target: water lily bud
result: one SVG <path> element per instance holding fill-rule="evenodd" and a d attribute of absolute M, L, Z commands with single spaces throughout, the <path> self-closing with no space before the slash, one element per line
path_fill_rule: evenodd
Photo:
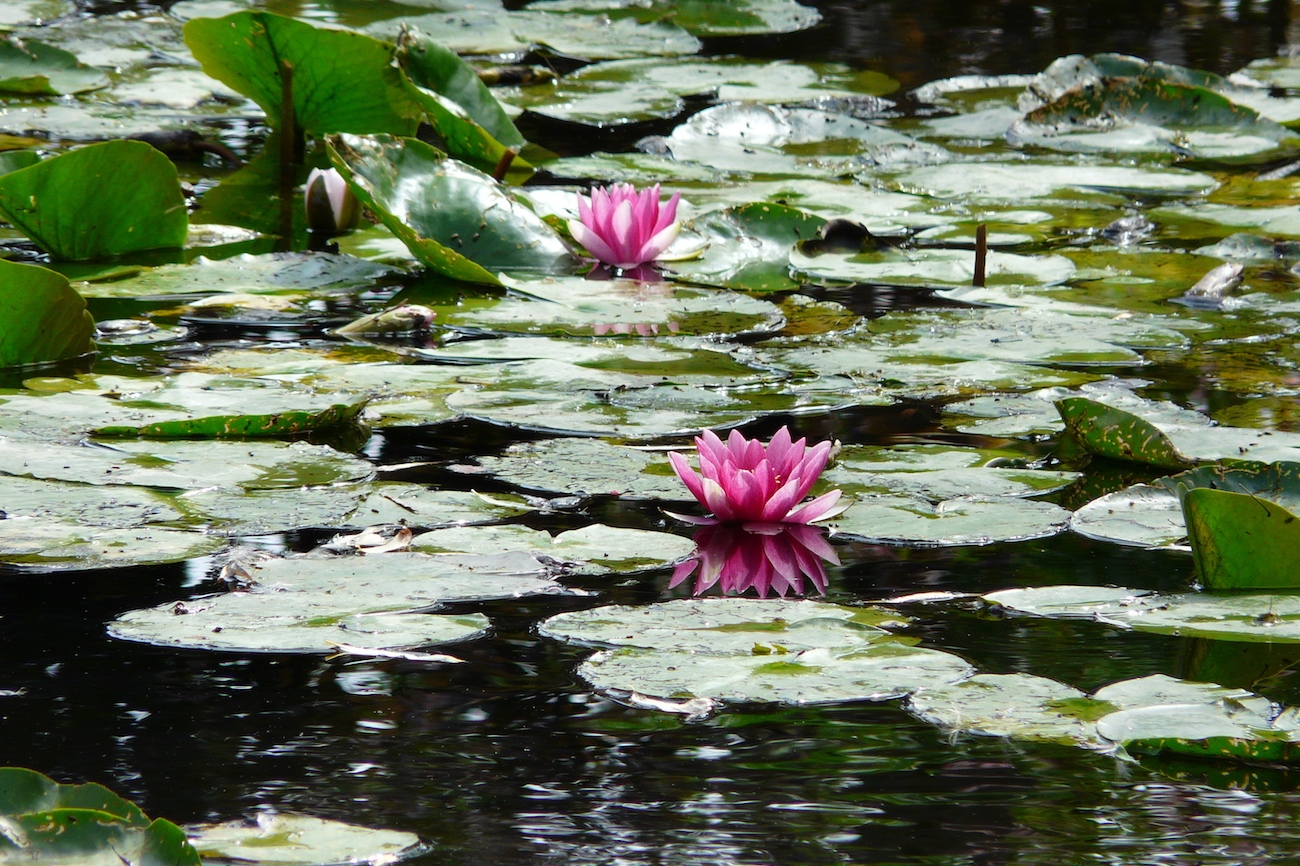
<path fill-rule="evenodd" d="M 359 206 L 354 194 L 337 170 L 330 168 L 325 170 L 313 169 L 307 178 L 304 196 L 308 228 L 313 231 L 330 232 L 342 232 L 355 228 L 359 217 Z"/>

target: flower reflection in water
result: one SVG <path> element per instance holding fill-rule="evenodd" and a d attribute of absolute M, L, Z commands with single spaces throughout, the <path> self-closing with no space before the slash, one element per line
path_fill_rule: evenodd
<path fill-rule="evenodd" d="M 670 586 L 676 587 L 697 571 L 693 593 L 700 596 L 716 584 L 722 594 L 742 594 L 752 587 L 760 598 L 770 595 L 805 594 L 804 578 L 818 594 L 826 594 L 827 574 L 823 562 L 840 563 L 824 528 L 803 524 L 751 524 L 746 526 L 725 523 L 706 526 L 695 535 L 696 549 L 691 558 L 675 567 Z"/>

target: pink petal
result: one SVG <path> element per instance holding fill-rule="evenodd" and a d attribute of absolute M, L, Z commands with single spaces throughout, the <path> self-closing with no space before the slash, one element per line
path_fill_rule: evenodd
<path fill-rule="evenodd" d="M 646 240 L 641 246 L 636 255 L 641 262 L 655 261 L 675 241 L 680 231 L 681 226 L 680 222 L 674 222 L 669 225 Z"/>
<path fill-rule="evenodd" d="M 660 207 L 658 218 L 654 225 L 654 229 L 655 233 L 660 232 L 673 223 L 677 221 L 676 215 L 680 198 L 680 192 L 675 192 L 668 203 Z M 656 197 L 658 194 L 658 188 L 656 185 Z"/>
<path fill-rule="evenodd" d="M 616 264 L 616 258 L 614 250 L 594 231 L 584 224 L 570 219 L 567 224 L 574 239 L 584 247 L 598 260 L 606 264 Z"/>
<path fill-rule="evenodd" d="M 841 495 L 841 490 L 832 490 L 790 512 L 785 518 L 785 522 L 806 524 L 832 517 L 847 510 L 851 502 L 838 509 L 835 506 Z"/>
<path fill-rule="evenodd" d="M 640 263 L 631 260 L 639 244 L 635 243 L 634 221 L 631 204 L 625 200 L 618 203 L 613 212 L 610 224 L 612 235 L 606 239 L 616 251 L 618 259 L 615 263 L 618 267 L 631 267 Z"/>
<path fill-rule="evenodd" d="M 718 518 L 722 520 L 731 520 L 736 519 L 723 486 L 713 479 L 705 478 L 703 482 L 704 500 L 707 508 Z"/>
<path fill-rule="evenodd" d="M 668 456 L 671 465 L 677 475 L 687 487 L 694 498 L 702 504 L 704 504 L 703 478 L 693 470 L 685 457 L 675 452 L 670 452 Z"/>
<path fill-rule="evenodd" d="M 692 574 L 700 564 L 699 559 L 689 559 L 677 565 L 674 569 L 672 577 L 670 581 L 669 588 L 675 587 Z"/>

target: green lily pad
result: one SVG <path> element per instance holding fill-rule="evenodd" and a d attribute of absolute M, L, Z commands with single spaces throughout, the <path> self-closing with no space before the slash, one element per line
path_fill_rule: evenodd
<path fill-rule="evenodd" d="M 149 820 L 138 807 L 98 784 L 62 785 L 35 771 L 14 767 L 0 767 L 0 816 L 6 823 L 5 839 L 0 845 L 0 857 L 12 862 L 43 863 L 83 863 L 136 862 L 164 866 L 200 866 L 199 856 L 179 827 L 163 819 Z"/>
<path fill-rule="evenodd" d="M 987 465 L 996 456 L 969 448 L 958 448 L 936 445 L 902 445 L 890 448 L 850 445 L 843 448 L 832 466 L 821 475 L 823 483 L 854 495 L 892 493 L 916 496 L 939 502 L 963 496 L 1003 496 L 1020 497 L 1042 495 L 1068 486 L 1078 477 L 1077 473 L 1024 468 L 1012 468 Z"/>
<path fill-rule="evenodd" d="M 835 176 L 850 174 L 868 167 L 947 162 L 952 155 L 937 145 L 924 143 L 897 132 L 849 116 L 813 109 L 776 107 L 739 102 L 712 107 L 693 116 L 664 139 L 664 146 L 674 159 L 730 171 L 764 175 Z"/>
<path fill-rule="evenodd" d="M 1187 550 L 1187 533 L 1178 494 L 1162 484 L 1139 484 L 1100 497 L 1077 509 L 1071 517 L 1070 529 L 1086 537 L 1126 545 L 1150 548 Z"/>
<path fill-rule="evenodd" d="M 144 142 L 119 140 L 95 144 L 38 162 L 30 167 L 0 175 L 0 212 L 18 229 L 57 259 L 80 261 L 160 248 L 179 248 L 185 243 L 188 220 L 175 166 L 166 156 Z"/>
<path fill-rule="evenodd" d="M 1252 702 L 1226 700 L 1212 704 L 1197 704 L 1154 706 L 1118 712 L 1101 719 L 1097 725 L 1098 734 L 1136 754 L 1168 753 L 1209 758 L 1290 764 L 1300 760 L 1300 716 L 1295 708 L 1275 712 L 1268 700 L 1257 699 Z"/>
<path fill-rule="evenodd" d="M 787 654 L 709 653 L 657 650 L 628 647 L 598 652 L 579 667 L 577 673 L 597 691 L 625 693 L 677 701 L 698 700 L 733 703 L 771 702 L 798 705 L 850 701 L 879 701 L 895 699 L 920 689 L 963 680 L 974 672 L 963 659 L 948 653 L 915 647 L 893 640 L 881 640 L 864 647 L 822 647 Z"/>
<path fill-rule="evenodd" d="M 700 0 L 656 0 L 646 3 L 629 0 L 538 0 L 529 5 L 529 9 L 543 11 L 600 13 L 614 20 L 627 16 L 643 22 L 669 20 L 698 36 L 736 35 L 791 32 L 812 27 L 821 20 L 821 14 L 816 9 L 791 0 L 742 0 L 721 4 Z"/>
<path fill-rule="evenodd" d="M 268 864 L 279 866 L 316 866 L 320 864 L 365 864 L 394 863 L 424 853 L 426 848 L 415 834 L 402 831 L 374 829 L 338 821 L 290 813 L 271 813 L 262 811 L 253 822 L 235 821 L 218 824 L 190 826 L 187 830 L 194 846 L 206 862 L 226 862 Z"/>
<path fill-rule="evenodd" d="M 1180 410 L 1172 413 L 1161 407 L 1132 398 L 1122 401 L 1125 408 L 1080 397 L 1070 397 L 1057 402 L 1069 433 L 1088 452 L 1113 459 L 1166 468 L 1184 468 L 1196 463 L 1220 460 L 1239 460 L 1300 462 L 1300 435 L 1256 429 L 1213 426 L 1208 419 L 1194 412 Z"/>
<path fill-rule="evenodd" d="M 226 540 L 195 532 L 152 526 L 137 526 L 129 528 L 97 527 L 66 519 L 13 518 L 0 521 L 0 560 L 11 565 L 42 570 L 78 570 L 147 565 L 175 562 L 215 553 L 226 546 Z"/>
<path fill-rule="evenodd" d="M 279 128 L 282 94 L 281 62 L 292 64 L 295 125 L 312 134 L 341 132 L 410 134 L 415 130 L 418 111 L 411 102 L 393 62 L 393 46 L 362 34 L 323 28 L 265 11 L 240 11 L 219 19 L 195 17 L 184 25 L 185 42 L 208 74 L 253 99 L 265 113 L 270 125 Z"/>
<path fill-rule="evenodd" d="M 1157 594 L 1144 590 L 1125 588 L 1065 585 L 1005 590 L 984 594 L 983 599 L 1013 612 L 1055 618 L 1088 619 L 1120 628 L 1189 637 L 1201 637 L 1224 641 L 1300 643 L 1300 596 L 1283 593 L 1213 595 L 1205 593 Z"/>
<path fill-rule="evenodd" d="M 180 489 L 235 485 L 249 490 L 331 483 L 366 479 L 374 472 L 371 464 L 326 447 L 302 443 L 254 442 L 116 441 L 109 447 L 90 445 L 64 446 L 13 438 L 0 438 L 0 464 L 7 475 L 103 485 L 121 484 Z"/>
<path fill-rule="evenodd" d="M 99 486 L 22 478 L 10 476 L 0 476 L 0 498 L 7 521 L 30 517 L 39 524 L 49 521 L 65 522 L 86 527 L 125 529 L 151 524 L 171 523 L 183 519 L 184 514 L 175 507 L 175 503 L 158 493 L 147 489 Z"/>
<path fill-rule="evenodd" d="M 643 24 L 631 19 L 610 20 L 597 15 L 567 14 L 529 10 L 505 11 L 499 9 L 465 7 L 451 12 L 404 16 L 367 25 L 365 31 L 390 39 L 396 38 L 402 25 L 420 30 L 441 45 L 459 54 L 502 54 L 525 53 L 532 45 L 545 46 L 561 54 L 597 60 L 651 56 L 671 56 L 697 53 L 701 41 L 670 21 L 658 20 Z"/>
<path fill-rule="evenodd" d="M 247 569 L 255 583 L 250 591 L 226 594 L 180 603 L 169 603 L 124 614 L 109 624 L 109 633 L 118 638 L 170 646 L 235 651 L 329 653 L 333 644 L 395 650 L 474 639 L 485 633 L 489 621 L 480 614 L 443 615 L 428 612 L 448 603 L 565 593 L 562 586 L 544 577 L 481 573 L 421 553 L 386 553 L 363 556 L 264 560 Z"/>
<path fill-rule="evenodd" d="M 692 497 L 672 471 L 666 456 L 645 450 L 609 444 L 595 439 L 564 438 L 513 444 L 500 455 L 486 455 L 477 459 L 477 467 L 451 467 L 470 474 L 485 474 L 526 490 L 575 495 L 612 495 L 632 499 L 666 499 L 672 501 L 687 501 Z"/>
<path fill-rule="evenodd" d="M 346 518 L 346 525 L 365 526 L 403 522 L 414 527 L 432 527 L 493 522 L 520 515 L 532 510 L 522 497 L 503 493 L 488 495 L 465 491 L 435 490 L 416 484 L 381 482 L 370 485 L 364 498 Z"/>
<path fill-rule="evenodd" d="M 83 64 L 73 54 L 34 40 L 24 40 L 10 37 L 0 42 L 0 92 L 22 95 L 59 95 L 85 92 L 106 87 L 110 81 L 103 71 Z"/>
<path fill-rule="evenodd" d="M 864 648 L 890 635 L 878 625 L 903 625 L 907 622 L 892 612 L 874 608 L 855 608 L 807 600 L 728 598 L 680 599 L 642 606 L 605 606 L 556 614 L 539 625 L 539 633 L 545 637 L 566 642 L 605 647 L 636 647 L 668 652 L 690 652 L 715 655 L 732 653 L 776 656 L 816 649 L 820 647 Z"/>
<path fill-rule="evenodd" d="M 796 247 L 790 254 L 790 263 L 795 272 L 813 282 L 832 280 L 902 286 L 971 285 L 974 273 L 974 255 L 970 251 L 942 249 L 890 249 L 878 252 L 808 254 Z M 1073 263 L 1060 255 L 1028 256 L 990 251 L 987 256 L 986 275 L 990 284 L 1037 285 L 1055 285 L 1070 279 L 1075 270 Z"/>
<path fill-rule="evenodd" d="M 458 299 L 455 303 L 434 307 L 440 324 L 506 334 L 542 334 L 556 336 L 598 336 L 711 335 L 776 331 L 785 321 L 773 304 L 742 295 L 680 286 L 669 283 L 648 283 L 632 280 L 589 281 L 579 277 L 553 277 L 540 280 L 501 280 L 513 292 L 507 297 L 480 300 Z"/>
<path fill-rule="evenodd" d="M 922 166 L 905 169 L 892 176 L 893 184 L 903 191 L 971 202 L 1021 204 L 1029 200 L 1053 198 L 1074 191 L 1174 195 L 1195 195 L 1209 193 L 1218 183 L 1210 175 L 1183 169 L 1134 167 L 1096 164 L 1064 165 L 990 162 Z"/>
<path fill-rule="evenodd" d="M 827 523 L 834 535 L 880 543 L 935 547 L 964 546 L 1028 540 L 1052 536 L 1064 530 L 1069 523 L 1070 513 L 1055 504 L 1009 497 L 959 497 L 935 503 L 921 496 L 860 496 L 848 511 Z"/>
<path fill-rule="evenodd" d="M 791 251 L 799 241 L 813 238 L 826 223 L 825 219 L 785 205 L 763 202 L 756 202 L 710 213 L 692 222 L 692 228 L 709 239 L 709 245 L 698 259 L 672 263 L 667 266 L 673 276 L 693 282 L 752 292 L 792 290 L 799 287 L 800 281 L 791 275 L 790 265 Z"/>
<path fill-rule="evenodd" d="M 262 415 L 234 415 L 214 416 L 176 421 L 167 421 L 135 427 L 118 425 L 99 428 L 91 432 L 99 437 L 216 439 L 291 438 L 357 426 L 359 413 L 365 408 L 365 401 L 351 404 L 335 404 L 318 412 L 286 411 Z"/>
<path fill-rule="evenodd" d="M 460 562 L 482 573 L 523 573 L 532 572 L 595 575 L 657 567 L 689 555 L 695 547 L 689 539 L 668 533 L 610 527 L 597 524 L 555 535 L 516 524 L 498 526 L 437 529 L 417 536 L 412 540 L 412 549 L 435 554 L 453 562 Z"/>
<path fill-rule="evenodd" d="M 1300 562 L 1296 537 L 1300 530 L 1295 514 L 1283 506 L 1259 496 L 1227 490 L 1196 487 L 1182 493 L 1182 504 L 1189 540 L 1199 573 L 1207 588 L 1213 590 L 1248 590 L 1278 588 L 1294 589 L 1300 587 Z"/>
<path fill-rule="evenodd" d="M 368 484 L 333 484 L 328 486 L 275 488 L 258 490 L 244 490 L 236 488 L 202 489 L 188 492 L 178 497 L 177 504 L 187 512 L 189 523 L 203 523 L 208 533 L 231 537 L 263 535 L 313 528 L 332 528 L 345 525 L 370 490 Z"/>
<path fill-rule="evenodd" d="M 1047 678 L 1020 673 L 1006 674 L 979 674 L 959 682 L 926 688 L 909 695 L 905 705 L 907 710 L 922 720 L 952 731 L 983 736 L 1009 737 L 1018 740 L 1047 741 L 1092 746 L 1101 744 L 1094 724 L 1097 712 L 1108 705 L 1090 701 L 1083 692 Z"/>
<path fill-rule="evenodd" d="M 106 283 L 81 283 L 77 286 L 87 297 L 158 298 L 212 295 L 218 293 L 276 293 L 302 291 L 338 293 L 371 286 L 398 273 L 396 268 L 349 256 L 326 253 L 267 253 L 263 254 L 244 254 L 227 259 L 213 260 L 200 256 L 188 265 L 173 264 L 147 269 L 137 276 Z"/>
<path fill-rule="evenodd" d="M 93 350 L 94 320 L 87 311 L 84 299 L 74 290 L 63 276 L 46 268 L 0 260 L 0 283 L 4 287 L 0 294 L 0 367 L 34 365 L 80 356 Z"/>
<path fill-rule="evenodd" d="M 434 148 L 414 139 L 351 136 L 331 138 L 330 157 L 365 207 L 370 208 L 422 263 L 437 273 L 471 282 L 498 285 L 496 270 L 556 272 L 569 269 L 576 263 L 567 247 L 553 229 L 485 174 L 448 158 Z"/>
<path fill-rule="evenodd" d="M 1106 79 L 1068 91 L 1050 104 L 1035 109 L 1011 126 L 1007 136 L 1011 144 L 1074 151 L 1113 153 L 1158 152 L 1205 158 L 1241 158 L 1271 153 L 1283 146 L 1299 143 L 1293 134 L 1275 122 L 1260 117 L 1258 113 L 1206 88 L 1148 78 Z"/>

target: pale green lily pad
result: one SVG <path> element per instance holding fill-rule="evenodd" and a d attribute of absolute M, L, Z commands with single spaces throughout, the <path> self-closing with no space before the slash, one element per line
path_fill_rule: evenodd
<path fill-rule="evenodd" d="M 349 256 L 326 253 L 267 253 L 257 255 L 245 254 L 222 260 L 212 260 L 200 256 L 188 265 L 164 265 L 149 269 L 136 276 L 111 282 L 77 283 L 78 290 L 87 297 L 106 298 L 195 296 L 222 293 L 271 293 L 301 290 L 316 292 L 341 292 L 370 287 L 381 280 L 395 276 L 400 271 L 389 266 Z"/>
<path fill-rule="evenodd" d="M 1064 585 L 999 591 L 983 595 L 985 601 L 1019 613 L 1056 618 L 1088 619 L 1123 628 L 1188 637 L 1201 637 L 1227 641 L 1300 643 L 1300 596 L 1283 593 L 1262 593 L 1217 595 L 1202 593 L 1168 595 L 1127 588 Z"/>
<path fill-rule="evenodd" d="M 955 498 L 933 503 L 921 497 L 895 496 L 859 497 L 845 513 L 827 522 L 834 535 L 880 543 L 935 547 L 980 545 L 1027 540 L 1048 537 L 1063 531 L 1069 524 L 1070 512 L 1051 503 L 1007 497 Z"/>
<path fill-rule="evenodd" d="M 902 445 L 889 448 L 849 445 L 842 449 L 834 464 L 821 475 L 823 483 L 853 495 L 892 493 L 916 496 L 938 502 L 964 496 L 999 496 L 1024 497 L 1046 494 L 1067 486 L 1079 477 L 1078 473 L 1024 468 L 1009 468 L 985 465 L 996 456 L 970 448 L 957 448 L 939 445 Z"/>
<path fill-rule="evenodd" d="M 129 528 L 110 528 L 83 524 L 72 519 L 26 518 L 0 519 L 0 560 L 11 565 L 49 570 L 77 570 L 137 566 L 176 562 L 214 553 L 226 546 L 225 540 L 195 532 L 152 526 L 137 526 Z"/>
<path fill-rule="evenodd" d="M 795 207 L 804 212 L 824 219 L 843 218 L 861 225 L 877 237 L 905 236 L 912 230 L 952 225 L 966 217 L 943 212 L 929 196 L 888 191 L 855 183 L 841 183 L 805 177 L 794 177 L 691 190 L 690 201 L 693 206 L 702 210 L 711 206 L 720 209 L 763 202 Z"/>
<path fill-rule="evenodd" d="M 486 495 L 468 491 L 436 490 L 418 484 L 379 482 L 370 485 L 365 492 L 365 497 L 345 519 L 346 525 L 355 526 L 401 523 L 419 527 L 432 527 L 492 522 L 520 515 L 532 510 L 522 497 L 504 493 Z"/>
<path fill-rule="evenodd" d="M 369 25 L 364 31 L 389 39 L 395 39 L 403 23 L 420 30 L 443 46 L 460 54 L 498 54 L 523 53 L 532 45 L 544 45 L 562 54 L 597 60 L 652 56 L 670 56 L 696 53 L 701 47 L 699 40 L 668 20 L 643 24 L 631 19 L 610 20 L 595 16 L 532 11 L 504 11 L 497 9 L 464 8 L 454 12 L 403 16 Z"/>
<path fill-rule="evenodd" d="M 1164 169 L 1105 165 L 1052 165 L 1017 163 L 977 162 L 913 167 L 893 175 L 893 183 L 903 191 L 965 201 L 1017 204 L 1023 204 L 1028 200 L 1056 197 L 1072 191 L 1175 195 L 1202 195 L 1214 189 L 1218 182 L 1208 174 L 1181 169 Z"/>
<path fill-rule="evenodd" d="M 589 178 L 607 182 L 613 181 L 634 183 L 639 187 L 656 183 L 687 182 L 713 183 L 722 180 L 727 173 L 718 169 L 679 162 L 665 155 L 642 153 L 608 153 L 598 152 L 586 156 L 561 158 L 545 164 L 545 168 L 560 177 Z"/>
<path fill-rule="evenodd" d="M 773 702 L 797 705 L 850 701 L 882 701 L 901 697 L 916 690 L 959 681 L 974 673 L 970 665 L 956 655 L 907 645 L 894 640 L 882 640 L 860 648 L 818 648 L 781 655 L 738 653 L 725 654 L 651 650 L 631 647 L 598 652 L 578 668 L 578 674 L 598 691 L 621 691 L 680 701 L 698 699 L 729 702 Z"/>
<path fill-rule="evenodd" d="M 1070 529 L 1086 537 L 1138 547 L 1190 550 L 1187 544 L 1187 533 L 1178 494 L 1164 486 L 1139 484 L 1106 495 L 1090 502 L 1075 511 L 1070 522 Z"/>
<path fill-rule="evenodd" d="M 946 405 L 944 409 L 944 423 L 963 433 L 1006 438 L 1013 437 L 1019 438 L 1037 434 L 1055 434 L 1063 429 L 1063 423 L 1053 401 L 1068 395 L 1063 389 L 1045 389 L 1027 394 L 1006 393 L 982 396 Z"/>
<path fill-rule="evenodd" d="M 747 35 L 791 32 L 808 28 L 818 23 L 822 16 L 815 8 L 790 0 L 736 0 L 723 4 L 693 0 L 575 0 L 538 0 L 529 4 L 529 9 L 542 11 L 599 13 L 614 20 L 629 16 L 641 21 L 670 20 L 697 36 Z"/>
<path fill-rule="evenodd" d="M 1123 746 L 1130 753 L 1147 754 L 1171 753 L 1221 759 L 1260 761 L 1272 763 L 1294 763 L 1300 756 L 1300 719 L 1295 708 L 1276 712 L 1267 700 L 1261 698 L 1246 702 L 1229 700 L 1206 704 L 1181 704 L 1145 707 L 1111 714 L 1097 722 L 1098 733 L 1107 740 Z"/>
<path fill-rule="evenodd" d="M 55 14 L 41 15 L 41 25 L 20 30 L 19 35 L 54 45 L 77 56 L 81 62 L 91 66 L 127 71 L 141 68 L 152 62 L 156 64 L 163 54 L 177 59 L 188 55 L 182 36 L 180 22 L 165 14 L 143 14 L 131 8 L 114 14 L 67 15 L 74 4 L 61 0 L 19 0 L 0 6 L 0 28 L 23 22 L 7 20 L 22 7 L 47 9 Z"/>
<path fill-rule="evenodd" d="M 783 60 L 764 63 L 747 62 L 736 58 L 718 58 L 705 62 L 692 58 L 672 60 L 626 60 L 592 64 L 547 85 L 508 89 L 501 97 L 514 105 L 548 116 L 591 125 L 603 125 L 672 117 L 683 111 L 682 97 L 708 93 L 720 102 L 741 101 L 770 104 L 795 103 L 845 95 L 847 91 L 865 95 L 883 94 L 896 87 L 896 82 L 879 73 L 854 73 L 842 64 L 798 64 Z"/>
<path fill-rule="evenodd" d="M 736 172 L 767 175 L 832 176 L 849 174 L 867 167 L 947 162 L 952 157 L 946 150 L 852 117 L 813 109 L 776 107 L 743 103 L 729 103 L 704 110 L 679 126 L 664 141 L 664 145 L 675 159 Z"/>
<path fill-rule="evenodd" d="M 75 55 L 35 40 L 20 40 L 12 38 L 0 41 L 0 92 L 29 96 L 34 95 L 64 95 L 99 89 L 108 85 L 109 81 L 104 72 L 79 62 Z"/>
<path fill-rule="evenodd" d="M 126 529 L 147 524 L 171 523 L 183 519 L 183 513 L 176 508 L 173 501 L 154 491 L 117 486 L 111 487 L 38 480 L 0 475 L 0 505 L 6 520 L 29 518 L 39 521 L 60 521 L 87 527 Z"/>
<path fill-rule="evenodd" d="M 426 851 L 418 836 L 408 832 L 369 828 L 343 822 L 296 814 L 259 812 L 254 823 L 239 821 L 187 827 L 187 833 L 191 842 L 207 863 L 233 862 L 242 863 L 275 864 L 279 866 L 320 866 L 324 864 L 391 864 Z"/>
<path fill-rule="evenodd" d="M 728 598 L 701 598 L 676 600 L 641 606 L 606 606 L 554 615 L 539 625 L 539 633 L 547 638 L 586 645 L 641 648 L 670 652 L 713 654 L 744 654 L 780 656 L 825 647 L 844 649 L 863 648 L 890 635 L 881 625 L 897 626 L 907 624 L 893 612 L 874 608 L 854 608 L 808 600 Z"/>
<path fill-rule="evenodd" d="M 365 649 L 400 650 L 473 640 L 486 634 L 490 622 L 482 614 L 442 615 L 413 612 L 348 613 L 322 593 L 285 593 L 270 603 L 263 594 L 241 592 L 127 612 L 108 624 L 109 634 L 115 638 L 175 648 L 244 652 L 329 653 L 338 643 Z"/>
<path fill-rule="evenodd" d="M 190 111 L 230 102 L 242 102 L 242 97 L 215 79 L 196 69 L 171 67 L 161 67 L 138 71 L 114 86 L 109 96 L 121 104 L 156 106 L 183 111 Z"/>
<path fill-rule="evenodd" d="M 667 265 L 674 277 L 695 282 L 752 292 L 794 290 L 801 284 L 790 272 L 790 253 L 796 243 L 816 236 L 826 222 L 820 217 L 783 205 L 767 202 L 756 202 L 709 213 L 692 222 L 692 228 L 708 238 L 709 244 L 698 259 Z"/>
<path fill-rule="evenodd" d="M 1244 689 L 1226 687 L 1211 683 L 1186 681 L 1162 674 L 1153 674 L 1148 676 L 1119 682 L 1103 687 L 1093 694 L 1094 699 L 1112 704 L 1119 710 L 1139 709 L 1144 707 L 1177 704 L 1210 703 L 1227 700 L 1244 701 L 1252 699 L 1259 700 L 1258 696 Z"/>
<path fill-rule="evenodd" d="M 123 484 L 164 488 L 194 489 L 212 486 L 240 485 L 246 489 L 261 489 L 364 480 L 374 474 L 371 464 L 326 447 L 302 443 L 254 442 L 116 441 L 110 446 L 79 445 L 75 446 L 53 445 L 13 437 L 0 439 L 0 464 L 8 475 L 102 485 Z"/>
<path fill-rule="evenodd" d="M 565 438 L 513 444 L 500 455 L 487 455 L 477 459 L 477 466 L 460 466 L 451 468 L 471 474 L 484 474 L 526 490 L 587 496 L 612 495 L 630 499 L 666 499 L 672 501 L 688 501 L 692 497 L 674 473 L 664 453 L 611 444 L 595 439 Z"/>
<path fill-rule="evenodd" d="M 496 526 L 439 529 L 414 537 L 411 549 L 443 556 L 453 562 L 460 562 L 480 572 L 524 573 L 534 571 L 581 575 L 594 575 L 654 568 L 687 556 L 695 549 L 690 539 L 668 533 L 611 527 L 597 524 L 555 535 L 516 524 Z"/>
<path fill-rule="evenodd" d="M 62 17 L 75 9 L 73 2 L 66 0 L 12 0 L 12 2 L 6 2 L 0 10 L 0 27 L 9 28 L 24 25 L 34 24 Z"/>
<path fill-rule="evenodd" d="M 336 527 L 344 524 L 350 514 L 354 513 L 370 488 L 366 485 L 343 484 L 321 487 L 292 487 L 247 491 L 236 489 L 197 490 L 182 494 L 178 501 L 191 515 L 192 520 L 206 522 L 209 532 L 232 537 L 260 535 L 318 527 Z"/>
<path fill-rule="evenodd" d="M 813 282 L 826 280 L 908 286 L 971 285 L 974 273 L 974 255 L 971 251 L 942 249 L 892 249 L 880 252 L 860 253 L 825 253 L 810 256 L 796 247 L 790 254 L 791 265 L 798 274 Z M 987 256 L 986 277 L 990 284 L 1037 285 L 1055 285 L 1070 279 L 1075 270 L 1073 263 L 1061 255 L 1028 256 L 990 251 Z"/>
<path fill-rule="evenodd" d="M 502 280 L 514 293 L 506 298 L 475 302 L 467 299 L 443 307 L 435 306 L 439 324 L 480 329 L 490 332 L 560 336 L 652 336 L 662 334 L 705 335 L 776 331 L 785 321 L 772 303 L 734 293 L 631 280 L 590 281 L 577 276 L 536 280 Z"/>
<path fill-rule="evenodd" d="M 1283 237 L 1300 237 L 1300 214 L 1294 206 L 1287 205 L 1271 206 L 1244 206 L 1208 202 L 1195 205 L 1171 204 L 1156 208 L 1149 212 L 1151 218 L 1184 234 L 1222 238 L 1237 231 L 1245 230 Z"/>
<path fill-rule="evenodd" d="M 323 394 L 348 394 L 367 399 L 366 422 L 377 428 L 435 423 L 453 418 L 457 412 L 446 404 L 445 397 L 459 390 L 459 378 L 465 370 L 447 366 L 404 364 L 340 364 L 294 378 L 298 384 Z"/>
<path fill-rule="evenodd" d="M 1020 673 L 1006 674 L 979 674 L 960 682 L 923 689 L 908 696 L 905 708 L 922 720 L 951 731 L 986 736 L 1008 737 L 1019 740 L 1051 741 L 1083 745 L 1100 745 L 1094 722 L 1097 706 L 1081 691 L 1047 678 Z"/>

